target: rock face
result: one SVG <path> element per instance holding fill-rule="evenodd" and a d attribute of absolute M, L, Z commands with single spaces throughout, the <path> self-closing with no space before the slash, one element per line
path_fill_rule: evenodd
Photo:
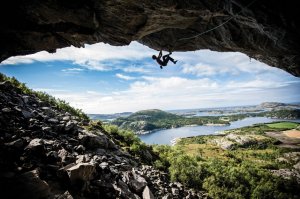
<path fill-rule="evenodd" d="M 201 49 L 208 49 L 216 51 L 236 51 L 244 53 L 253 58 L 272 66 L 280 68 L 296 76 L 300 76 L 300 51 L 298 9 L 297 2 L 293 1 L 286 2 L 282 1 L 256 0 L 198 0 L 181 1 L 175 0 L 161 0 L 157 1 L 147 0 L 136 1 L 86 0 L 72 0 L 59 1 L 47 0 L 41 1 L 29 0 L 25 1 L 11 0 L 2 5 L 0 9 L 0 19 L 1 23 L 0 34 L 0 62 L 11 56 L 29 54 L 44 50 L 54 53 L 56 49 L 69 46 L 82 47 L 86 44 L 104 42 L 113 45 L 127 45 L 132 41 L 137 41 L 157 50 L 190 51 Z"/>
<path fill-rule="evenodd" d="M 113 198 L 144 198 L 161 198 L 168 194 L 173 198 L 202 198 L 203 194 L 199 192 L 194 192 L 177 184 L 171 185 L 168 174 L 156 170 L 150 166 L 143 165 L 139 159 L 132 156 L 115 143 L 114 137 L 109 136 L 103 129 L 86 130 L 82 127 L 88 123 L 68 113 L 57 109 L 33 95 L 26 95 L 19 89 L 14 87 L 10 82 L 0 82 L 0 178 L 1 198 L 37 199 L 42 198 Z M 23 115 L 24 110 L 30 114 Z M 179 190 L 174 193 L 173 189 Z"/>

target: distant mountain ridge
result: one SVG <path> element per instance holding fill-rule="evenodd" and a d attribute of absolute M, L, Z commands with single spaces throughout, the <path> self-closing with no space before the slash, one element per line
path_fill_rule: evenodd
<path fill-rule="evenodd" d="M 114 119 L 120 117 L 126 117 L 132 114 L 132 112 L 121 112 L 121 113 L 105 114 L 86 114 L 91 118 L 89 119 L 96 120 L 109 120 Z"/>
<path fill-rule="evenodd" d="M 300 109 L 300 104 L 292 104 L 288 103 L 272 102 L 264 102 L 262 103 L 258 105 L 257 104 L 257 108 L 266 109 L 278 110 L 283 109 L 298 109 L 296 108 Z"/>
<path fill-rule="evenodd" d="M 185 114 L 184 112 L 180 113 L 164 111 L 157 109 L 141 110 L 124 117 L 120 117 L 115 119 L 110 122 L 115 125 L 116 125 L 122 129 L 130 130 L 138 134 L 143 134 L 151 132 L 162 129 L 174 128 L 191 125 L 229 125 L 230 122 L 246 118 L 247 117 L 267 117 L 281 119 L 296 119 L 300 118 L 300 106 L 296 105 L 276 102 L 265 102 L 258 105 L 236 107 L 232 107 L 232 111 L 229 107 L 224 108 L 208 109 L 207 112 L 213 115 L 204 115 L 198 116 L 196 113 L 198 109 L 187 111 Z"/>
<path fill-rule="evenodd" d="M 159 116 L 159 112 L 162 110 L 156 109 L 150 109 L 146 110 L 142 110 L 135 112 L 124 112 L 108 114 L 86 114 L 93 120 L 104 120 L 102 121 L 108 120 L 112 120 L 121 117 L 127 117 L 133 115 L 140 115 L 144 113 L 147 115 L 149 111 L 154 113 L 152 113 L 153 115 L 156 110 L 156 116 Z M 279 109 L 300 109 L 300 102 L 296 103 L 292 103 L 272 102 L 264 102 L 262 103 L 257 105 L 253 105 L 237 106 L 240 108 L 246 108 L 257 109 L 261 110 L 262 109 L 270 110 L 275 109 L 281 110 Z M 174 114 L 179 115 L 186 115 L 184 114 L 180 114 L 180 112 L 187 112 L 193 110 L 193 111 L 200 110 L 200 109 L 194 108 L 196 109 L 187 109 L 169 110 L 163 111 L 165 112 Z M 227 109 L 231 107 L 218 107 L 216 108 L 206 108 L 209 110 L 216 109 L 220 110 L 221 109 Z M 205 108 L 201 108 L 201 111 L 202 110 L 206 110 Z M 232 108 L 237 108 L 236 106 L 232 106 Z"/>
<path fill-rule="evenodd" d="M 151 109 L 149 110 L 144 110 L 136 112 L 127 117 L 121 117 L 116 119 L 111 122 L 112 124 L 116 125 L 122 129 L 131 130 L 138 134 L 142 134 L 150 132 L 155 130 L 164 129 L 175 128 L 188 125 L 202 125 L 209 124 L 228 125 L 230 122 L 222 120 L 218 117 L 187 117 L 183 116 L 156 109 Z"/>

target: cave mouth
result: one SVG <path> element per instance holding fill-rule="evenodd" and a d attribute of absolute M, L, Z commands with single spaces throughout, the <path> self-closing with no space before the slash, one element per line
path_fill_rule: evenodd
<path fill-rule="evenodd" d="M 282 69 L 295 76 L 300 76 L 300 60 L 299 56 L 300 48 L 299 43 L 300 26 L 298 18 L 297 2 L 289 2 L 279 1 L 273 2 L 266 0 L 248 0 L 224 1 L 214 0 L 192 1 L 162 1 L 154 2 L 146 0 L 137 2 L 133 1 L 97 1 L 91 0 L 85 1 L 81 0 L 69 1 L 53 1 L 47 0 L 42 2 L 31 0 L 26 1 L 12 0 L 0 7 L 0 19 L 1 23 L 0 34 L 0 62 L 12 56 L 31 54 L 42 51 L 54 52 L 58 49 L 69 46 L 82 47 L 86 44 L 93 44 L 101 42 L 116 46 L 128 45 L 134 40 L 157 50 L 162 49 L 166 51 L 170 49 L 170 43 L 173 51 L 191 51 L 205 49 L 221 52 L 241 52 L 268 65 Z"/>
<path fill-rule="evenodd" d="M 137 42 L 133 42 L 129 45 L 120 47 L 102 43 L 87 45 L 83 48 L 70 47 L 59 49 L 56 53 L 40 52 L 32 55 L 11 57 L 0 64 L 0 72 L 10 76 L 14 76 L 34 90 L 43 91 L 68 102 L 73 106 L 82 110 L 87 113 L 104 114 L 123 112 L 132 112 L 147 109 L 160 109 L 165 110 L 222 107 L 242 105 L 254 105 L 269 101 L 289 103 L 297 102 L 300 97 L 299 93 L 300 79 L 286 72 L 250 58 L 246 54 L 235 52 L 217 52 L 209 50 L 200 50 L 192 52 L 173 52 L 172 57 L 179 61 L 175 64 L 170 63 L 162 69 L 151 57 L 159 52 Z M 163 54 L 169 53 L 163 50 Z"/>

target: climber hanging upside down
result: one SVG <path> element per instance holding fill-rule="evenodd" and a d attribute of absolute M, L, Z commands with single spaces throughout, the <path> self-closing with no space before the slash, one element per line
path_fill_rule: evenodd
<path fill-rule="evenodd" d="M 162 52 L 161 49 L 157 58 L 154 54 L 152 57 L 152 59 L 156 60 L 158 64 L 159 64 L 161 69 L 168 64 L 169 61 L 172 61 L 175 65 L 177 61 L 176 59 L 176 61 L 172 58 L 169 56 L 173 53 L 171 51 L 169 54 L 162 56 Z M 162 57 L 162 61 L 161 59 Z"/>

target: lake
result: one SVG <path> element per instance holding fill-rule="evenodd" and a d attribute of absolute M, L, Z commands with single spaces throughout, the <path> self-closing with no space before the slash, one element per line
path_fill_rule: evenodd
<path fill-rule="evenodd" d="M 215 134 L 221 131 L 243 127 L 248 126 L 259 123 L 267 123 L 275 121 L 285 121 L 281 119 L 274 119 L 263 117 L 249 117 L 244 119 L 232 122 L 231 121 L 231 125 L 223 126 L 188 126 L 177 128 L 162 130 L 147 134 L 141 135 L 139 135 L 140 139 L 144 142 L 148 144 L 165 144 L 170 145 L 172 140 L 175 138 L 182 137 L 188 137 L 193 136 L 204 135 Z M 288 120 L 291 121 L 300 122 L 300 120 Z"/>

